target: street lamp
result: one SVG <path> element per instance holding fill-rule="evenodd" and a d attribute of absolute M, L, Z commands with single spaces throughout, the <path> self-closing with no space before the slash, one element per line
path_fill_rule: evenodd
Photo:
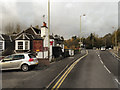
<path fill-rule="evenodd" d="M 81 30 L 81 17 L 83 16 L 87 16 L 84 14 L 82 15 L 80 15 L 80 47 L 81 49 L 82 40 L 81 39 L 82 35 Z"/>

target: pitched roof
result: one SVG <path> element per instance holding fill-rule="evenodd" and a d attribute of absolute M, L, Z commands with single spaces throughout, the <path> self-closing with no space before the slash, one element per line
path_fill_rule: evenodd
<path fill-rule="evenodd" d="M 39 40 L 44 39 L 40 36 L 42 35 L 38 35 L 34 36 L 34 39 L 38 39 Z"/>
<path fill-rule="evenodd" d="M 0 40 L 9 40 L 10 42 L 10 38 L 9 35 L 3 34 L 0 35 Z"/>
<path fill-rule="evenodd" d="M 37 34 L 41 34 L 41 30 L 34 27 L 32 27 Z"/>
<path fill-rule="evenodd" d="M 54 39 L 53 35 L 48 36 L 51 38 L 49 39 Z"/>
<path fill-rule="evenodd" d="M 23 33 L 16 38 L 16 40 L 30 40 L 30 38 L 26 35 L 27 34 L 23 32 Z"/>

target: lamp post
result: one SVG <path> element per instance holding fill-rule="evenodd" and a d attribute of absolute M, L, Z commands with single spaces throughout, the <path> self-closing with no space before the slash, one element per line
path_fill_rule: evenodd
<path fill-rule="evenodd" d="M 82 36 L 81 29 L 81 17 L 83 16 L 87 16 L 84 14 L 82 15 L 80 15 L 80 47 L 81 49 L 82 39 L 81 41 Z"/>
<path fill-rule="evenodd" d="M 50 58 L 50 36 L 49 38 L 50 32 L 50 0 L 48 0 L 48 59 L 51 59 Z M 51 60 L 49 60 L 49 61 L 50 61 Z"/>

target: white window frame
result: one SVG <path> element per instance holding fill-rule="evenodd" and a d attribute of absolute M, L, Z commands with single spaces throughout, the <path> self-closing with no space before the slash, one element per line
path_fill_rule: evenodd
<path fill-rule="evenodd" d="M 30 50 L 30 41 L 28 40 L 16 40 L 15 43 L 15 50 L 25 50 Z M 23 49 L 18 49 L 18 42 L 23 42 Z M 28 42 L 28 48 L 26 49 L 25 48 L 25 42 Z"/>
<path fill-rule="evenodd" d="M 1 41 L 0 42 L 2 42 L 2 49 L 0 49 L 0 50 L 4 50 L 5 48 L 5 41 Z"/>

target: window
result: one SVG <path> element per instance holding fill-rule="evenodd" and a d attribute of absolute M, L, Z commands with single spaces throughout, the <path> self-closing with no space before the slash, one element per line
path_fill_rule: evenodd
<path fill-rule="evenodd" d="M 11 54 L 10 56 L 6 56 L 4 59 L 4 61 L 11 61 L 13 56 Z"/>
<path fill-rule="evenodd" d="M 3 42 L 1 40 L 0 45 L 0 50 L 3 50 Z"/>
<path fill-rule="evenodd" d="M 16 43 L 16 50 L 29 50 L 30 48 L 30 41 L 26 40 L 17 40 Z"/>
<path fill-rule="evenodd" d="M 15 55 L 14 57 L 13 55 L 13 60 L 17 60 L 24 59 L 24 55 Z"/>
<path fill-rule="evenodd" d="M 22 49 L 23 51 L 23 42 L 18 42 L 18 49 Z"/>
<path fill-rule="evenodd" d="M 36 58 L 36 56 L 32 54 L 29 54 L 29 57 L 32 58 Z"/>
<path fill-rule="evenodd" d="M 28 50 L 28 41 L 26 41 L 25 44 L 25 50 Z"/>

